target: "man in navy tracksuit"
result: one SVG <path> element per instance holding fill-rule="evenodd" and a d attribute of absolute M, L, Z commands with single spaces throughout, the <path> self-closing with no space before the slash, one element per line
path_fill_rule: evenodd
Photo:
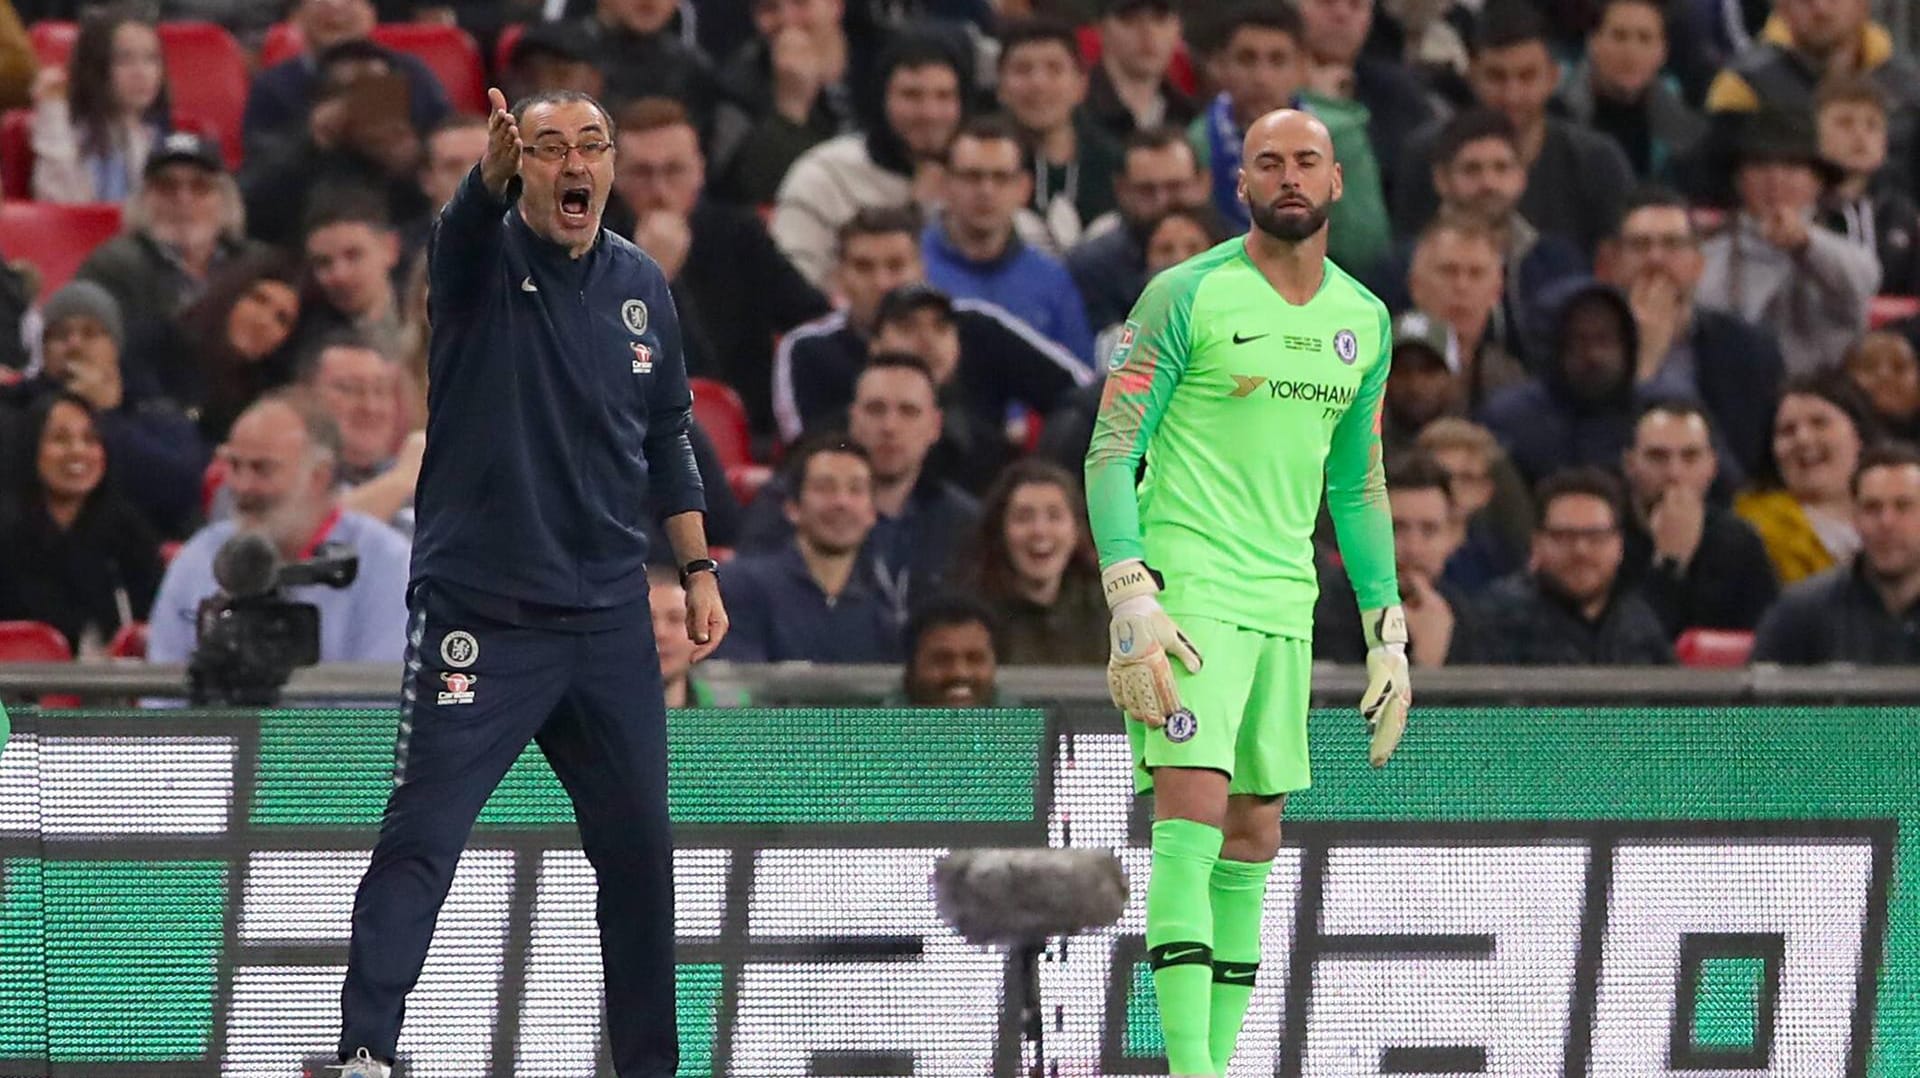
<path fill-rule="evenodd" d="M 489 147 L 437 221 L 429 252 L 431 337 L 427 448 L 418 488 L 405 677 L 393 788 L 372 860 L 355 899 L 339 1049 L 345 1078 L 388 1078 L 406 1000 L 422 969 L 436 917 L 479 809 L 528 741 L 536 739 L 573 799 L 585 851 L 597 875 L 611 1053 L 619 1078 L 668 1078 L 677 1067 L 665 712 L 648 600 L 646 513 L 660 514 L 686 583 L 689 633 L 699 658 L 718 644 L 727 626 L 704 536 L 702 488 L 687 437 L 691 404 L 676 315 L 660 268 L 631 243 L 599 227 L 613 172 L 613 124 L 599 103 L 574 92 L 536 95 L 510 114 L 494 89 Z"/>

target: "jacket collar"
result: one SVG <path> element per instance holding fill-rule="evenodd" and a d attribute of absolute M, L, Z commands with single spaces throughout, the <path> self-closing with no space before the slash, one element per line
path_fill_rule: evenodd
<path fill-rule="evenodd" d="M 1855 46 L 1863 71 L 1870 72 L 1888 62 L 1894 55 L 1894 44 L 1891 34 L 1877 22 L 1869 21 L 1862 29 Z M 1791 31 L 1782 17 L 1776 14 L 1769 17 L 1760 34 L 1760 40 L 1799 55 Z"/>

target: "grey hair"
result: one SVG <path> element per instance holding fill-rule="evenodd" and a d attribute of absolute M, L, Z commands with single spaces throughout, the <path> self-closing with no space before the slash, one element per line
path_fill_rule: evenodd
<path fill-rule="evenodd" d="M 523 122 L 527 113 L 533 106 L 545 105 L 586 104 L 595 109 L 602 117 L 609 142 L 616 141 L 616 126 L 608 108 L 591 95 L 575 90 L 549 90 L 526 96 L 512 106 L 511 112 L 516 124 Z"/>
<path fill-rule="evenodd" d="M 330 466 L 336 466 L 342 458 L 343 450 L 342 436 L 338 424 L 320 404 L 312 392 L 304 387 L 294 386 L 273 391 L 264 395 L 246 409 L 247 413 L 272 405 L 281 405 L 293 411 L 299 419 L 307 437 L 309 452 L 317 459 L 325 459 Z"/>
<path fill-rule="evenodd" d="M 244 239 L 246 234 L 245 205 L 238 183 L 230 173 L 220 172 L 212 175 L 219 200 L 219 234 L 222 239 L 236 241 Z M 146 181 L 143 177 L 134 197 L 124 203 L 122 231 L 128 235 L 146 231 L 151 222 L 144 199 Z"/>

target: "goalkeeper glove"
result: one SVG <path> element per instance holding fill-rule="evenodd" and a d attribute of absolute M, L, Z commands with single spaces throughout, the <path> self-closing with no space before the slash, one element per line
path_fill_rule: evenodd
<path fill-rule="evenodd" d="M 1373 767 L 1382 767 L 1394 751 L 1404 732 L 1412 699 L 1407 648 L 1408 637 L 1404 609 L 1400 604 L 1362 612 L 1363 630 L 1368 648 L 1366 660 L 1368 684 L 1358 707 L 1372 732 L 1369 759 Z"/>
<path fill-rule="evenodd" d="M 1177 655 L 1190 673 L 1198 673 L 1203 663 L 1200 654 L 1164 611 L 1156 597 L 1161 589 L 1154 575 L 1141 559 L 1128 559 L 1109 568 L 1102 573 L 1103 588 L 1110 610 L 1110 659 L 1106 675 L 1113 704 L 1152 728 L 1160 728 L 1180 706 L 1167 653 Z"/>

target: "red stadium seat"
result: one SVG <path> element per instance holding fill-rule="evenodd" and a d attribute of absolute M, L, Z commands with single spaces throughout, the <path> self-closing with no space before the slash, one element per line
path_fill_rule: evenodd
<path fill-rule="evenodd" d="M 723 382 L 704 378 L 690 378 L 689 382 L 692 393 L 694 417 L 714 444 L 723 464 L 730 468 L 752 463 L 750 430 L 746 410 L 737 393 Z"/>
<path fill-rule="evenodd" d="M 472 37 L 458 27 L 423 23 L 393 23 L 376 26 L 372 35 L 374 41 L 392 50 L 412 54 L 424 62 L 439 79 L 455 109 L 464 112 L 483 115 L 487 112 L 485 71 L 480 51 Z"/>
<path fill-rule="evenodd" d="M 65 66 L 78 36 L 78 23 L 55 20 L 41 20 L 34 23 L 30 30 L 30 39 L 39 63 L 43 66 Z"/>
<path fill-rule="evenodd" d="M 137 621 L 122 625 L 115 635 L 108 648 L 109 657 L 120 659 L 144 659 L 146 655 L 148 634 L 146 623 Z"/>
<path fill-rule="evenodd" d="M 502 28 L 496 39 L 494 54 L 494 71 L 503 73 L 508 69 L 514 46 L 519 42 L 525 30 L 525 23 L 510 23 Z"/>
<path fill-rule="evenodd" d="M 34 159 L 31 141 L 32 109 L 11 109 L 0 114 L 0 193 L 11 200 L 31 198 L 31 181 Z"/>
<path fill-rule="evenodd" d="M 371 35 L 372 40 L 388 49 L 413 55 L 425 63 L 438 78 L 455 110 L 476 114 L 486 113 L 486 88 L 484 67 L 479 49 L 471 37 L 458 27 L 421 23 L 389 23 L 376 26 Z M 260 55 L 260 66 L 266 67 L 298 55 L 304 47 L 299 33 L 290 23 L 277 23 L 269 30 Z"/>
<path fill-rule="evenodd" d="M 1184 93 L 1191 95 L 1197 93 L 1198 81 L 1187 45 L 1182 41 L 1178 46 L 1166 72 L 1167 78 Z M 1097 26 L 1089 24 L 1078 29 L 1077 35 L 1083 60 L 1090 67 L 1099 61 L 1103 50 L 1103 43 Z"/>
<path fill-rule="evenodd" d="M 1754 633 L 1745 631 L 1693 628 L 1682 633 L 1675 644 L 1676 657 L 1682 665 L 1694 668 L 1731 668 L 1746 665 L 1753 647 Z"/>
<path fill-rule="evenodd" d="M 39 621 L 0 621 L 0 663 L 68 662 L 73 658 L 70 646 L 62 633 L 52 626 Z M 38 702 L 42 708 L 77 708 L 81 702 L 77 697 L 59 696 L 42 696 Z"/>
<path fill-rule="evenodd" d="M 280 22 L 272 25 L 265 36 L 258 58 L 259 67 L 263 69 L 282 62 L 299 54 L 304 49 L 301 34 L 290 22 Z"/>
<path fill-rule="evenodd" d="M 159 28 L 168 74 L 168 86 L 175 127 L 194 130 L 220 144 L 229 167 L 238 168 L 242 152 L 242 115 L 251 80 L 247 58 L 235 38 L 219 24 L 195 21 L 162 22 Z"/>
<path fill-rule="evenodd" d="M 1872 328 L 1880 329 L 1920 314 L 1920 297 L 1897 295 L 1882 295 L 1874 297 L 1870 302 L 1869 313 L 1869 321 Z"/>
<path fill-rule="evenodd" d="M 749 503 L 772 476 L 772 469 L 765 465 L 749 464 L 729 466 L 725 471 L 729 487 L 741 505 Z"/>
<path fill-rule="evenodd" d="M 103 203 L 63 205 L 33 202 L 0 202 L 0 254 L 9 259 L 25 259 L 35 265 L 42 277 L 40 294 L 45 297 L 67 283 L 94 248 L 120 233 L 122 222 L 120 205 Z"/>

